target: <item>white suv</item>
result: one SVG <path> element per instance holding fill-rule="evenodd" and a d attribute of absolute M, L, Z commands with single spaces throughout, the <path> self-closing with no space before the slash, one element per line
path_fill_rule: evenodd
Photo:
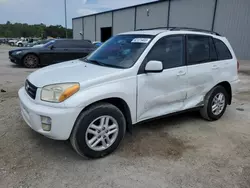
<path fill-rule="evenodd" d="M 226 38 L 216 33 L 208 31 L 182 28 L 143 30 L 124 33 L 114 36 L 86 58 L 66 62 L 46 67 L 36 71 L 28 76 L 24 87 L 19 90 L 19 96 L 21 104 L 21 112 L 24 119 L 30 127 L 39 133 L 47 137 L 58 140 L 65 140 L 70 139 L 73 147 L 78 154 L 92 158 L 102 157 L 112 152 L 117 148 L 124 136 L 126 131 L 131 129 L 133 125 L 143 121 L 173 113 L 194 109 L 198 109 L 203 117 L 208 120 L 218 120 L 223 114 L 227 106 L 231 104 L 233 94 L 239 81 L 237 73 L 239 65 L 232 48 Z"/>

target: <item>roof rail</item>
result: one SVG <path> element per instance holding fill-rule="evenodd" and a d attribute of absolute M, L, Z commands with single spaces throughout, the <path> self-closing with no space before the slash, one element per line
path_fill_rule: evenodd
<path fill-rule="evenodd" d="M 155 30 L 155 29 L 165 29 L 165 30 L 171 29 L 169 27 L 155 27 L 155 28 L 137 29 L 135 31 L 141 31 L 141 30 Z M 171 28 L 172 28 L 172 27 Z"/>
<path fill-rule="evenodd" d="M 218 33 L 213 31 L 201 29 L 194 28 L 184 27 L 173 27 L 168 30 L 173 31 L 178 31 L 182 30 L 193 31 L 201 32 L 208 33 L 220 36 L 222 36 Z"/>
<path fill-rule="evenodd" d="M 157 27 L 153 28 L 141 29 L 137 29 L 134 31 L 149 30 L 163 29 L 171 31 L 181 31 L 179 30 L 193 31 L 202 32 L 212 34 L 219 36 L 222 36 L 218 33 L 213 31 L 202 29 L 193 28 L 185 27 Z"/>

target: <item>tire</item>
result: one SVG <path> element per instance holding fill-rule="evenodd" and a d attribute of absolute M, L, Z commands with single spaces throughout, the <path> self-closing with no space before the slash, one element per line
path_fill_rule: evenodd
<path fill-rule="evenodd" d="M 205 119 L 209 121 L 214 121 L 220 119 L 224 113 L 226 109 L 228 102 L 228 94 L 223 86 L 216 86 L 206 95 L 204 103 L 204 106 L 200 111 L 201 116 Z M 212 109 L 213 105 L 215 108 L 217 104 L 217 108 Z M 222 102 L 223 100 L 224 97 L 224 102 Z M 217 100 L 215 98 L 216 96 Z M 219 98 L 221 99 L 218 99 Z M 215 102 L 216 101 L 218 102 Z"/>
<path fill-rule="evenodd" d="M 23 47 L 23 45 L 24 44 L 20 43 L 19 42 L 18 47 Z"/>
<path fill-rule="evenodd" d="M 36 55 L 30 54 L 26 55 L 23 59 L 23 65 L 27 68 L 37 68 L 39 64 L 39 59 Z"/>
<path fill-rule="evenodd" d="M 126 123 L 125 118 L 122 112 L 115 106 L 111 104 L 107 103 L 99 103 L 92 106 L 86 110 L 81 113 L 76 121 L 75 125 L 71 134 L 70 139 L 71 144 L 75 151 L 80 155 L 84 157 L 93 158 L 100 158 L 105 156 L 111 153 L 116 150 L 119 145 L 124 137 L 126 129 Z M 102 127 L 102 122 L 106 122 L 105 124 L 110 128 L 109 130 Z M 94 123 L 95 128 L 92 127 Z M 112 130 L 114 132 L 111 135 Z M 99 129 L 103 128 L 103 130 Z M 109 136 L 106 135 L 110 134 Z"/>
<path fill-rule="evenodd" d="M 14 43 L 10 43 L 11 46 L 14 46 Z"/>

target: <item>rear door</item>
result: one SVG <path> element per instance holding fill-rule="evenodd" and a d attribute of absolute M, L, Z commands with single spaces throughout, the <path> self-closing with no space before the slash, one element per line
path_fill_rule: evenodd
<path fill-rule="evenodd" d="M 211 36 L 201 35 L 186 35 L 187 49 L 187 54 L 188 76 L 188 85 L 187 98 L 185 102 L 185 109 L 193 108 L 200 105 L 205 95 L 211 88 L 215 86 L 218 81 L 218 76 L 220 73 L 219 67 L 217 61 L 217 56 L 213 42 Z"/>

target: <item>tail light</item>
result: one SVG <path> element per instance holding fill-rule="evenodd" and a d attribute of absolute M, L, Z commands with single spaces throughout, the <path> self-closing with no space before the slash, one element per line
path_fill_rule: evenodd
<path fill-rule="evenodd" d="M 239 61 L 237 61 L 237 70 L 239 73 L 239 65 L 240 67 Z"/>

